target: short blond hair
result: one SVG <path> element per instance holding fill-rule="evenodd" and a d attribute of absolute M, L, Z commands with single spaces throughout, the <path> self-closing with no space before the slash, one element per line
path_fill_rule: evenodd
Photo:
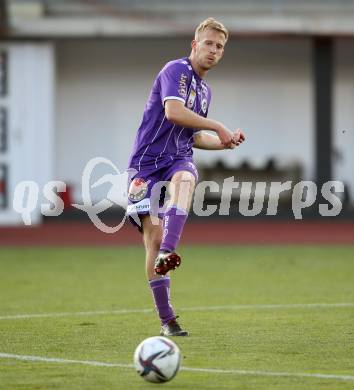
<path fill-rule="evenodd" d="M 212 29 L 220 32 L 224 34 L 225 38 L 225 44 L 228 39 L 229 34 L 228 31 L 223 24 L 211 17 L 210 17 L 205 20 L 201 22 L 195 31 L 195 40 L 198 40 L 199 36 L 199 34 L 207 29 Z"/>

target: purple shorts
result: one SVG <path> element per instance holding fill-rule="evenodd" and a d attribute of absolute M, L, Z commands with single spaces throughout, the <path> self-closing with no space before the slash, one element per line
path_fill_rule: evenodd
<path fill-rule="evenodd" d="M 166 187 L 175 173 L 181 171 L 187 171 L 193 174 L 197 182 L 198 179 L 198 172 L 192 160 L 180 159 L 182 160 L 175 160 L 168 164 L 166 164 L 160 168 L 143 168 L 130 178 L 128 194 L 128 200 L 127 215 L 132 224 L 142 231 L 139 215 L 153 214 L 162 219 L 164 212 L 164 206 L 166 198 Z"/>

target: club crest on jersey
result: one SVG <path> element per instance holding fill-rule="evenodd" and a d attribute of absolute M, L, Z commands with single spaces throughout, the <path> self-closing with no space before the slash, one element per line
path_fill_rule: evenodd
<path fill-rule="evenodd" d="M 186 98 L 187 94 L 187 78 L 188 78 L 186 74 L 182 73 L 180 77 L 179 83 L 178 92 L 181 97 Z"/>
<path fill-rule="evenodd" d="M 142 178 L 134 178 L 131 183 L 129 189 L 128 198 L 132 201 L 136 202 L 141 200 L 146 196 L 148 189 L 148 183 Z"/>
<path fill-rule="evenodd" d="M 201 104 L 201 106 L 203 113 L 206 113 L 207 109 L 207 99 L 205 98 L 203 98 Z"/>
<path fill-rule="evenodd" d="M 190 92 L 189 97 L 187 102 L 187 106 L 190 110 L 193 106 L 195 101 L 196 95 L 195 89 L 194 91 L 193 88 Z"/>

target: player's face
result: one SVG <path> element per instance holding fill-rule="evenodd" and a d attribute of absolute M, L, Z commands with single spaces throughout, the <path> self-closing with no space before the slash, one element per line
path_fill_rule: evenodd
<path fill-rule="evenodd" d="M 192 48 L 198 65 L 201 69 L 208 70 L 217 64 L 223 56 L 225 43 L 225 35 L 221 32 L 217 31 L 213 29 L 207 29 L 200 33 L 198 40 L 192 40 Z"/>

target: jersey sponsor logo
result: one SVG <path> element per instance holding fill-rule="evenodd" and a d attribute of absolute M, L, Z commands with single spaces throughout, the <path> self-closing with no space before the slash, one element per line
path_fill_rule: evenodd
<path fill-rule="evenodd" d="M 207 99 L 205 98 L 203 98 L 201 104 L 201 108 L 204 114 L 206 113 L 208 104 L 207 103 Z"/>
<path fill-rule="evenodd" d="M 206 85 L 204 84 L 202 84 L 202 88 L 203 94 L 206 96 L 204 97 L 208 97 L 208 89 Z"/>
<path fill-rule="evenodd" d="M 148 189 L 148 183 L 142 178 L 134 178 L 130 184 L 128 196 L 129 200 L 136 202 L 141 200 L 146 196 Z"/>
<path fill-rule="evenodd" d="M 178 89 L 178 93 L 181 94 L 179 95 L 185 99 L 187 95 L 187 80 L 188 78 L 186 74 L 182 73 L 180 77 Z"/>
<path fill-rule="evenodd" d="M 128 205 L 127 208 L 127 215 L 136 214 L 137 214 L 151 210 L 150 209 L 150 199 L 148 198 L 146 199 L 144 199 L 139 202 L 132 204 Z"/>
<path fill-rule="evenodd" d="M 195 90 L 191 90 L 189 96 L 187 103 L 187 107 L 191 109 L 193 106 L 195 101 L 196 95 L 196 94 Z"/>

